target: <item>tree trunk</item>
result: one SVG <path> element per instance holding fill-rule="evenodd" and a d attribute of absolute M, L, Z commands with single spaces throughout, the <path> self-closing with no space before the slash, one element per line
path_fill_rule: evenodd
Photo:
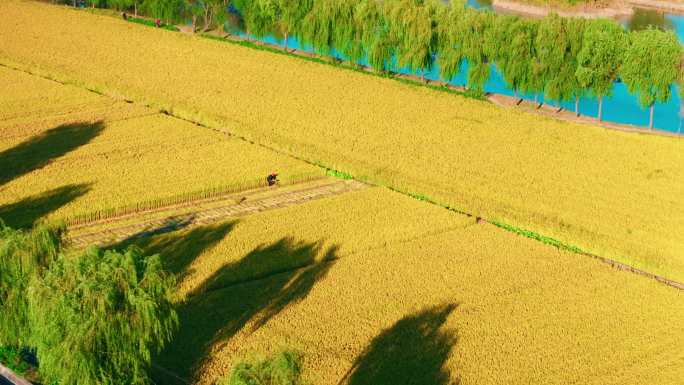
<path fill-rule="evenodd" d="M 192 33 L 195 33 L 196 31 L 196 22 L 197 16 L 193 14 L 192 19 Z"/>
<path fill-rule="evenodd" d="M 654 116 L 654 105 L 653 103 L 650 107 L 650 111 L 649 128 L 651 130 L 653 130 Z"/>
<path fill-rule="evenodd" d="M 425 80 L 424 71 L 425 70 L 421 69 L 421 80 L 424 84 Z"/>
<path fill-rule="evenodd" d="M 134 15 L 137 19 L 138 14 L 137 9 L 137 1 L 135 1 L 134 4 Z"/>
<path fill-rule="evenodd" d="M 288 32 L 285 32 L 284 37 L 284 51 L 287 52 L 288 48 Z"/>
<path fill-rule="evenodd" d="M 598 121 L 601 122 L 602 120 L 602 96 L 599 96 L 598 101 Z"/>
<path fill-rule="evenodd" d="M 543 103 L 544 102 L 540 103 L 538 101 L 538 96 L 540 95 L 536 94 L 535 95 L 535 101 L 536 109 L 540 109 Z"/>
<path fill-rule="evenodd" d="M 576 96 L 575 99 L 575 113 L 578 118 L 580 116 L 579 109 L 579 96 Z"/>
<path fill-rule="evenodd" d="M 208 5 L 205 5 L 204 20 L 204 26 L 202 32 L 206 32 L 208 30 L 209 24 L 209 15 L 210 9 Z"/>

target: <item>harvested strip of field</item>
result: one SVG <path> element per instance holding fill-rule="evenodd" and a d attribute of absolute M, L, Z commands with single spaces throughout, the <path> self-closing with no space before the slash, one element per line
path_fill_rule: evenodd
<path fill-rule="evenodd" d="M 684 233 L 676 229 L 684 228 L 684 167 L 684 141 L 622 133 L 533 115 L 443 93 L 253 49 L 140 26 L 112 18 L 33 3 L 11 1 L 0 4 L 6 22 L 0 24 L 0 61 L 48 73 L 55 77 L 82 82 L 99 89 L 161 106 L 176 114 L 237 133 L 295 155 L 377 182 L 423 195 L 490 220 L 501 221 L 546 235 L 587 250 L 681 282 L 684 278 Z M 39 41 L 40 50 L 32 42 Z"/>
<path fill-rule="evenodd" d="M 178 303 L 182 326 L 171 344 L 154 362 L 188 379 L 195 378 L 199 384 L 212 384 L 245 355 L 257 352 L 266 354 L 287 347 L 304 351 L 311 384 L 355 384 L 464 384 L 651 384 L 676 385 L 684 374 L 684 324 L 684 298 L 682 292 L 647 279 L 616 270 L 594 260 L 563 251 L 383 189 L 373 188 L 244 217 L 234 221 L 136 240 L 149 252 L 160 252 L 167 266 L 180 278 Z M 183 383 L 160 371 L 155 371 L 157 382 L 171 385 Z"/>
<path fill-rule="evenodd" d="M 173 231 L 178 229 L 195 227 L 255 213 L 289 206 L 334 195 L 341 194 L 366 188 L 368 186 L 352 180 L 332 180 L 325 184 L 315 184 L 307 183 L 280 193 L 276 190 L 271 190 L 272 194 L 254 199 L 240 198 L 236 203 L 235 199 L 241 195 L 229 196 L 221 200 L 213 200 L 210 208 L 200 209 L 201 201 L 196 205 L 191 202 L 183 208 L 186 213 L 182 214 L 167 215 L 161 218 L 146 220 L 144 214 L 125 218 L 125 222 L 134 222 L 120 225 L 116 220 L 107 223 L 105 229 L 96 229 L 102 225 L 97 224 L 93 230 L 88 226 L 80 226 L 76 233 L 70 230 L 69 237 L 70 243 L 76 247 L 84 247 L 95 244 L 100 245 L 106 245 L 121 242 L 125 240 Z"/>
<path fill-rule="evenodd" d="M 10 98 L 3 92 L 0 102 L 0 217 L 11 226 L 27 226 L 42 218 L 52 219 L 76 217 L 144 204 L 150 206 L 170 200 L 175 202 L 184 197 L 204 196 L 206 192 L 253 187 L 265 183 L 265 176 L 279 170 L 281 179 L 310 178 L 324 174 L 318 168 L 235 138 L 141 107 L 94 94 L 13 70 L 0 67 L 0 87 L 9 88 L 14 94 Z"/>

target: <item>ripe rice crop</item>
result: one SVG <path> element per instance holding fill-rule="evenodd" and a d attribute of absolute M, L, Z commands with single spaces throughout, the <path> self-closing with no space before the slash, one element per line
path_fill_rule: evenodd
<path fill-rule="evenodd" d="M 585 125 L 563 122 L 419 87 L 230 44 L 145 27 L 117 19 L 33 3 L 11 1 L 0 4 L 5 20 L 0 26 L 0 62 L 26 68 L 103 91 L 159 106 L 186 118 L 234 133 L 358 177 L 430 198 L 441 203 L 496 221 L 511 224 L 678 281 L 684 281 L 684 231 L 684 202 L 684 142 L 676 139 L 623 133 Z"/>
<path fill-rule="evenodd" d="M 239 189 L 256 187 L 265 184 L 265 176 L 274 170 L 279 171 L 283 181 L 307 179 L 324 173 L 317 168 L 235 138 L 144 108 L 111 99 L 5 68 L 0 68 L 0 87 L 12 91 L 10 98 L 4 92 L 0 98 L 0 217 L 12 225 L 27 225 L 43 216 L 50 218 L 72 218 L 68 223 L 77 223 L 83 219 L 98 219 L 136 209 L 147 208 L 215 195 Z"/>
<path fill-rule="evenodd" d="M 200 384 L 213 384 L 243 357 L 255 353 L 268 354 L 286 347 L 304 352 L 308 380 L 316 384 L 518 384 L 678 384 L 684 373 L 684 324 L 682 292 L 649 279 L 613 269 L 597 261 L 557 249 L 474 220 L 378 187 L 241 218 L 237 221 L 161 235 L 138 241 L 149 252 L 160 252 L 166 265 L 180 276 L 179 307 L 182 328 L 156 363 Z M 158 382 L 174 384 L 173 379 L 157 372 Z"/>

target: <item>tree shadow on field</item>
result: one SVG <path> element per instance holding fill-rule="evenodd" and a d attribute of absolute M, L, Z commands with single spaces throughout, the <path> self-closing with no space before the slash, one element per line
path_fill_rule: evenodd
<path fill-rule="evenodd" d="M 9 226 L 15 228 L 30 228 L 42 218 L 60 208 L 70 202 L 86 194 L 90 189 L 89 184 L 74 184 L 67 185 L 35 195 L 28 197 L 14 203 L 6 205 L 0 207 L 0 218 Z"/>
<path fill-rule="evenodd" d="M 61 125 L 35 136 L 24 142 L 4 151 L 0 152 L 0 186 L 31 171 L 45 166 L 53 160 L 62 156 L 87 143 L 100 134 L 104 127 L 103 122 L 99 121 L 92 123 L 77 123 Z"/>
<path fill-rule="evenodd" d="M 334 245 L 324 250 L 322 241 L 312 242 L 298 242 L 290 238 L 283 238 L 272 244 L 258 246 L 238 261 L 224 266 L 203 283 L 177 310 L 180 318 L 180 327 L 173 340 L 153 362 L 156 368 L 162 367 L 173 371 L 176 375 L 170 375 L 168 371 L 154 370 L 153 377 L 156 382 L 172 385 L 187 381 L 191 383 L 196 378 L 212 351 L 221 348 L 234 336 L 243 329 L 250 333 L 264 326 L 284 309 L 305 299 L 318 281 L 324 278 L 334 263 L 338 247 Z M 180 381 L 176 376 L 185 379 Z"/>
<path fill-rule="evenodd" d="M 178 283 L 182 282 L 192 271 L 188 268 L 196 258 L 206 250 L 210 249 L 226 237 L 229 232 L 233 229 L 237 221 L 203 226 L 194 228 L 188 231 L 178 231 L 143 237 L 135 235 L 115 245 L 110 246 L 107 248 L 124 249 L 132 244 L 141 248 L 145 255 L 160 254 L 164 268 L 175 275 Z"/>
<path fill-rule="evenodd" d="M 351 385 L 424 385 L 452 385 L 461 383 L 459 378 L 452 382 L 450 372 L 444 365 L 457 341 L 457 337 L 453 331 L 442 330 L 442 326 L 456 307 L 455 303 L 432 307 L 414 315 L 408 316 L 400 320 L 377 336 L 357 359 L 347 375 L 339 382 Z"/>

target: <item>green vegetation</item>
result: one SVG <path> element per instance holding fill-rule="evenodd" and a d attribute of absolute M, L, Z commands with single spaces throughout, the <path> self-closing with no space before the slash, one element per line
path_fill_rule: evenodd
<path fill-rule="evenodd" d="M 247 36 L 261 38 L 270 35 L 281 38 L 286 49 L 289 36 L 294 36 L 302 43 L 311 45 L 319 54 L 329 55 L 335 52 L 346 57 L 354 66 L 364 58 L 375 71 L 383 72 L 395 68 L 407 68 L 420 74 L 422 79 L 438 62 L 442 79 L 447 82 L 460 72 L 463 63 L 468 62 L 467 87 L 479 95 L 489 77 L 491 64 L 496 65 L 515 94 L 524 93 L 543 94 L 547 100 L 556 102 L 575 100 L 575 112 L 579 115 L 579 98 L 585 94 L 596 95 L 599 107 L 598 119 L 602 120 L 602 100 L 612 92 L 613 83 L 621 77 L 627 81 L 630 92 L 638 94 L 641 104 L 651 108 L 655 102 L 667 102 L 670 97 L 669 87 L 678 79 L 684 79 L 678 61 L 672 60 L 682 50 L 672 32 L 635 31 L 628 33 L 616 22 L 603 19 L 591 20 L 564 18 L 554 15 L 541 19 L 527 19 L 471 9 L 460 0 L 447 5 L 435 0 L 405 0 L 389 2 L 374 0 L 235 0 L 229 4 L 239 11 Z M 228 0 L 143 0 L 139 7 L 147 14 L 170 21 L 191 17 L 194 32 L 198 18 L 203 19 L 202 32 L 224 25 L 230 15 L 226 13 Z M 114 2 L 95 1 L 92 5 L 138 10 L 137 2 L 130 0 L 118 0 Z M 653 52 L 648 59 L 652 66 L 633 62 L 637 59 L 647 60 L 637 52 Z M 151 21 L 129 17 L 134 22 L 154 26 Z M 575 0 L 562 0 L 565 5 L 578 4 Z M 175 26 L 163 25 L 166 29 L 177 30 Z M 633 55 L 623 54 L 628 49 Z"/>
<path fill-rule="evenodd" d="M 602 120 L 602 98 L 611 94 L 614 81 L 618 78 L 622 56 L 625 47 L 626 33 L 622 27 L 615 23 L 607 20 L 599 19 L 588 24 L 584 34 L 583 46 L 578 55 L 579 65 L 577 69 L 577 76 L 580 84 L 589 89 L 598 97 L 598 120 Z"/>
<path fill-rule="evenodd" d="M 133 17 L 129 17 L 128 20 L 129 21 L 140 24 L 149 26 L 154 27 L 156 26 L 154 22 L 152 21 L 140 18 Z M 179 29 L 175 26 L 174 25 L 162 24 L 160 27 L 167 30 L 174 31 L 179 31 Z"/>
<path fill-rule="evenodd" d="M 41 279 L 30 288 L 31 321 L 33 332 L 32 338 L 39 359 L 41 374 L 48 380 L 66 384 L 149 384 L 148 371 L 152 354 L 158 352 L 171 337 L 172 332 L 177 325 L 177 316 L 171 305 L 171 290 L 174 285 L 173 279 L 164 273 L 159 256 L 144 257 L 138 249 L 132 247 L 121 253 L 114 251 L 102 251 L 92 248 L 74 258 L 60 257 Z"/>
<path fill-rule="evenodd" d="M 33 326 L 29 320 L 29 306 L 28 293 L 30 285 L 41 278 L 45 271 L 57 257 L 60 251 L 63 227 L 55 227 L 39 226 L 29 231 L 13 230 L 0 222 L 0 305 L 3 310 L 3 315 L 0 319 L 0 344 L 12 346 L 26 346 L 31 344 L 33 333 Z"/>
<path fill-rule="evenodd" d="M 644 107 L 650 107 L 649 127 L 653 129 L 654 102 L 666 102 L 671 97 L 671 85 L 677 78 L 678 74 L 677 70 L 682 54 L 682 50 L 677 38 L 673 34 L 660 31 L 656 29 L 648 29 L 639 33 L 630 34 L 627 48 L 624 53 L 621 75 L 630 92 L 638 94 L 640 104 Z"/>
<path fill-rule="evenodd" d="M 229 377 L 219 382 L 219 385 L 298 385 L 302 384 L 301 378 L 302 364 L 302 355 L 296 352 L 285 351 L 277 354 L 272 357 L 264 358 L 255 358 L 236 364 L 233 368 Z"/>
<path fill-rule="evenodd" d="M 175 284 L 173 279 L 163 271 L 159 256 L 146 257 L 134 246 L 121 253 L 92 248 L 75 256 L 62 248 L 63 226 L 52 227 L 41 225 L 29 230 L 15 230 L 0 224 L 0 305 L 3 309 L 3 315 L 0 319 L 0 344 L 13 347 L 5 352 L 18 351 L 17 347 L 30 349 L 35 352 L 40 365 L 41 378 L 49 383 L 74 384 L 149 384 L 148 371 L 152 354 L 158 352 L 169 339 L 177 324 L 177 316 L 171 305 L 171 291 Z M 0 359 L 17 363 L 17 358 L 6 353 Z"/>
<path fill-rule="evenodd" d="M 25 360 L 21 350 L 13 347 L 0 346 L 0 363 L 7 367 L 14 372 L 20 375 L 24 375 L 31 369 L 31 365 Z"/>

